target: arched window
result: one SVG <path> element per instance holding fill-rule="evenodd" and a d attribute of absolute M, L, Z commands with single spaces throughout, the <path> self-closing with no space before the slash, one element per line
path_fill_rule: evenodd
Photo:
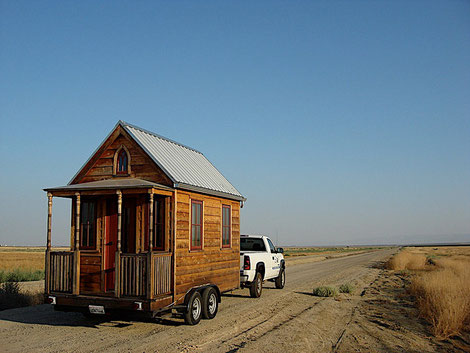
<path fill-rule="evenodd" d="M 117 159 L 117 165 L 116 174 L 128 174 L 128 156 L 126 151 L 123 147 L 119 152 Z"/>

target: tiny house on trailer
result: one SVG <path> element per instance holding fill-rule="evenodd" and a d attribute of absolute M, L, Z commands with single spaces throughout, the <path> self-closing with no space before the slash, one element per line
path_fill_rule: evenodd
<path fill-rule="evenodd" d="M 127 123 L 120 121 L 88 160 L 66 186 L 45 189 L 48 196 L 48 211 L 45 288 L 46 301 L 54 305 L 56 310 L 79 311 L 86 313 L 108 313 L 118 311 L 134 311 L 156 316 L 163 312 L 174 309 L 183 314 L 187 324 L 197 324 L 201 317 L 212 318 L 216 315 L 222 293 L 239 287 L 240 209 L 245 199 L 229 181 L 213 166 L 203 154 L 189 147 Z M 72 199 L 70 251 L 53 251 L 51 247 L 51 222 L 53 196 Z"/>

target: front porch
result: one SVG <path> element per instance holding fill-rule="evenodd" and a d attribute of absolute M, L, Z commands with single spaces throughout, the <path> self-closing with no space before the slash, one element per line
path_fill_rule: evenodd
<path fill-rule="evenodd" d="M 48 212 L 45 289 L 46 294 L 61 294 L 67 296 L 88 296 L 108 298 L 128 298 L 156 300 L 173 295 L 173 263 L 174 243 L 171 238 L 174 227 L 174 190 L 166 186 L 134 178 L 116 178 L 116 179 L 93 182 L 48 189 Z M 64 197 L 72 199 L 71 244 L 69 251 L 51 251 L 51 226 L 53 197 Z"/>
<path fill-rule="evenodd" d="M 143 298 L 152 299 L 159 296 L 171 293 L 171 253 L 163 254 L 148 252 L 139 254 L 124 254 L 116 255 L 118 265 L 116 271 L 116 278 L 114 291 L 95 294 L 117 297 Z M 46 280 L 46 293 L 51 294 L 63 293 L 80 295 L 80 289 L 77 278 L 79 278 L 80 252 L 72 251 L 49 251 L 49 263 Z M 90 295 L 90 292 L 84 292 Z"/>

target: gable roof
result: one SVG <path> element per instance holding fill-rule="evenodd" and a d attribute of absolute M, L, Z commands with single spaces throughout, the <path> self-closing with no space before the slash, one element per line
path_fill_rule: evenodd
<path fill-rule="evenodd" d="M 162 170 L 172 181 L 175 188 L 183 189 L 241 201 L 247 200 L 241 194 L 215 167 L 201 152 L 169 139 L 136 126 L 127 123 L 123 121 L 119 121 L 116 126 L 97 150 L 97 152 L 116 128 L 120 126 L 127 132 L 144 151 Z M 80 173 L 82 167 L 76 175 Z M 74 180 L 74 176 L 69 184 Z"/>

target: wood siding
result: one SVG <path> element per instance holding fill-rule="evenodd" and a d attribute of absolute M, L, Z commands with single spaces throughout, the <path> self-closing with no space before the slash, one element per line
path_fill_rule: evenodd
<path fill-rule="evenodd" d="M 121 146 L 125 146 L 130 155 L 130 175 L 127 177 L 134 177 L 158 183 L 169 186 L 173 185 L 171 181 L 166 175 L 151 159 L 131 137 L 122 129 L 118 127 L 103 145 L 101 149 L 95 153 L 95 154 L 75 178 L 72 183 L 73 184 L 104 180 L 114 178 L 122 178 L 122 175 L 116 176 L 114 172 L 114 157 L 116 152 Z"/>
<path fill-rule="evenodd" d="M 222 292 L 239 287 L 239 255 L 240 223 L 240 210 L 239 203 L 235 201 L 183 191 L 178 191 L 177 197 L 176 230 L 176 248 L 175 259 L 176 263 L 175 280 L 176 289 L 175 298 L 180 302 L 188 290 L 195 286 L 211 283 L 216 284 Z M 191 199 L 203 201 L 203 241 L 202 250 L 196 250 L 190 251 L 190 246 Z M 231 205 L 232 243 L 230 248 L 222 248 L 222 204 Z"/>

